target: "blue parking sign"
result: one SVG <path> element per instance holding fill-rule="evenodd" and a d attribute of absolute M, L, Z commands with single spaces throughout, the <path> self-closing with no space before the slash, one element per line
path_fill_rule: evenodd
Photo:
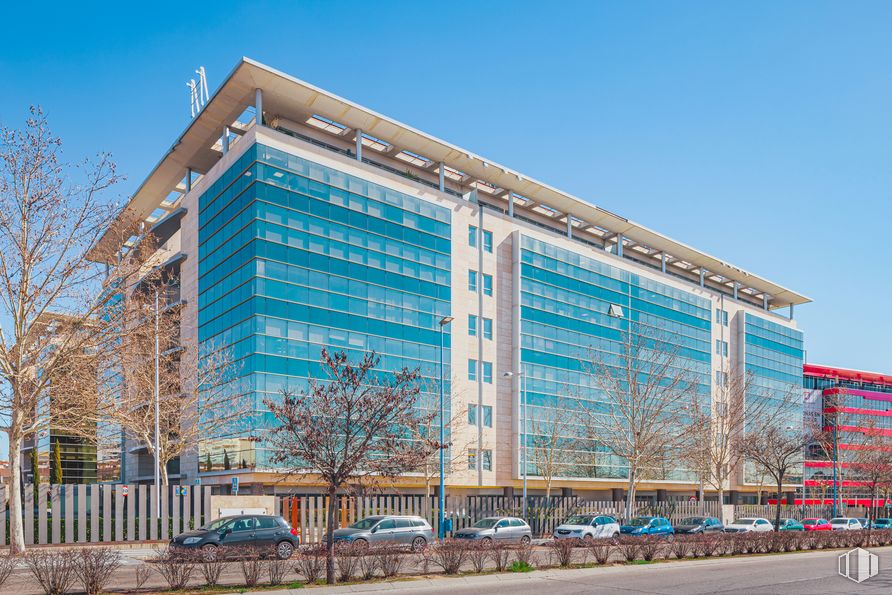
<path fill-rule="evenodd" d="M 231 493 L 234 495 L 238 494 L 239 486 L 239 482 L 238 477 L 232 477 L 231 482 Z"/>

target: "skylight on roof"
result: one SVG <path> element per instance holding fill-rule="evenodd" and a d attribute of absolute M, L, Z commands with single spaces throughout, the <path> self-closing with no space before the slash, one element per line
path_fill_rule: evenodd
<path fill-rule="evenodd" d="M 392 147 L 389 144 L 379 139 L 366 134 L 362 134 L 362 144 L 367 147 L 380 152 L 384 152 L 388 151 Z"/>
<path fill-rule="evenodd" d="M 444 165 L 444 177 L 456 181 L 461 181 L 465 176 L 465 174 L 453 168 Z"/>
<path fill-rule="evenodd" d="M 477 189 L 491 195 L 495 194 L 500 190 L 495 186 L 482 180 L 478 180 L 475 185 L 476 185 Z"/>
<path fill-rule="evenodd" d="M 316 115 L 314 115 L 306 120 L 306 124 L 313 126 L 321 130 L 337 135 L 341 134 L 346 130 L 346 126 L 329 119 Z"/>
<path fill-rule="evenodd" d="M 430 160 L 422 156 L 406 150 L 403 150 L 395 156 L 398 159 L 416 166 L 419 167 L 426 167 L 430 162 Z"/>
<path fill-rule="evenodd" d="M 549 217 L 555 217 L 559 212 L 552 208 L 545 205 L 538 205 L 532 209 L 532 210 Z"/>

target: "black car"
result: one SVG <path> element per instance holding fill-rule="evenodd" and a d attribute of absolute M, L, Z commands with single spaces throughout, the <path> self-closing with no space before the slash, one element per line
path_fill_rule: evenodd
<path fill-rule="evenodd" d="M 724 527 L 720 520 L 714 517 L 688 517 L 681 520 L 682 521 L 674 526 L 677 534 L 693 534 L 713 532 L 720 532 L 724 531 Z"/>
<path fill-rule="evenodd" d="M 300 542 L 298 533 L 282 516 L 260 515 L 240 515 L 220 518 L 199 529 L 185 532 L 174 538 L 170 543 L 171 548 L 193 549 L 200 550 L 210 557 L 216 557 L 219 547 L 234 548 L 250 546 L 273 549 L 278 559 L 289 559 Z"/>

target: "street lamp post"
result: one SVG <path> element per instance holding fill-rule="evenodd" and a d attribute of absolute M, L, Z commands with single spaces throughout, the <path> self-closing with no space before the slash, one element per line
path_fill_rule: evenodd
<path fill-rule="evenodd" d="M 160 315 L 159 304 L 159 291 L 156 287 L 155 296 L 155 342 L 154 365 L 154 448 L 154 479 L 158 511 L 160 515 L 161 505 L 160 466 L 160 370 L 159 319 Z"/>
<path fill-rule="evenodd" d="M 502 375 L 508 379 L 516 375 L 520 378 L 521 385 L 520 390 L 520 401 L 519 405 L 520 421 L 521 457 L 522 489 L 522 517 L 527 521 L 527 465 L 526 422 L 526 375 L 523 370 L 518 372 L 506 372 Z"/>
<path fill-rule="evenodd" d="M 444 384 L 444 352 L 445 348 L 444 344 L 445 328 L 454 318 L 450 316 L 446 316 L 441 319 L 439 323 L 440 328 L 439 379 L 439 405 L 440 429 L 439 444 L 440 448 L 439 459 L 439 507 L 438 518 L 439 524 L 438 537 L 442 541 L 445 536 L 444 510 L 445 506 L 445 431 Z"/>

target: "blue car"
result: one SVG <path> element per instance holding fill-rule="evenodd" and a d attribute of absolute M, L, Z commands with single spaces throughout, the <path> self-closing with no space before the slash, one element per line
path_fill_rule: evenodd
<path fill-rule="evenodd" d="M 665 517 L 645 516 L 632 518 L 628 523 L 621 526 L 620 532 L 625 535 L 674 535 L 675 531 L 670 522 Z"/>

